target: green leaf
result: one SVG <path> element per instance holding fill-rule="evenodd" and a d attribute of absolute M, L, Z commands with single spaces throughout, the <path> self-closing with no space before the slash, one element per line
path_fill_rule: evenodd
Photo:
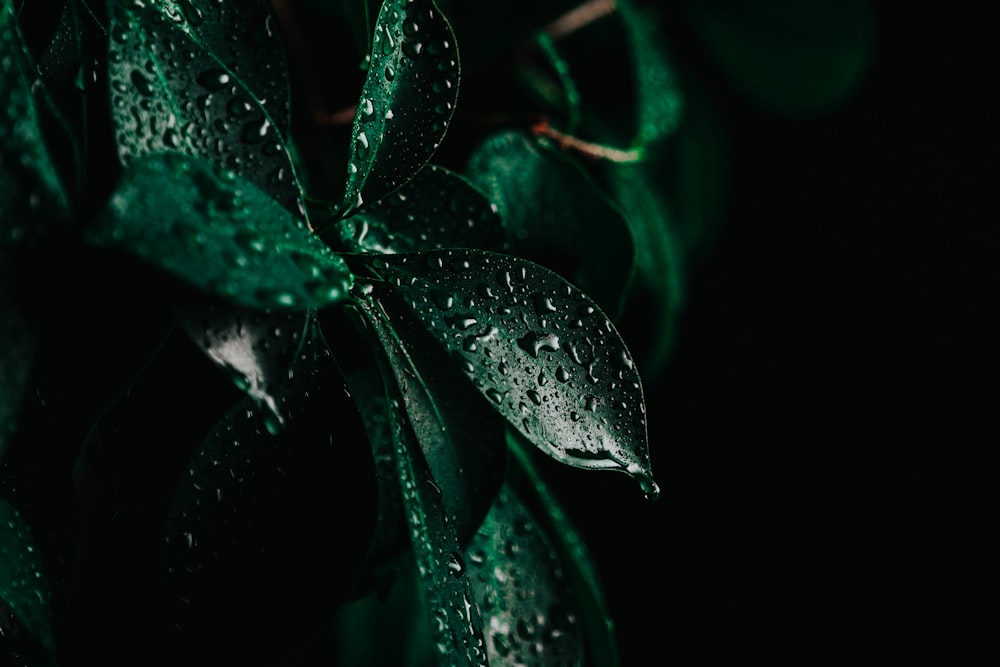
<path fill-rule="evenodd" d="M 0 196 L 0 267 L 11 244 L 33 237 L 47 224 L 69 219 L 69 207 L 66 192 L 46 147 L 38 111 L 32 95 L 32 83 L 36 79 L 35 69 L 15 14 L 12 0 L 0 0 L 0 109 L 5 110 L 0 120 L 0 182 L 4 183 Z"/>
<path fill-rule="evenodd" d="M 390 409 L 389 414 L 392 425 L 398 476 L 425 606 L 428 611 L 431 636 L 441 665 L 447 667 L 485 667 L 488 663 L 480 613 L 475 603 L 462 549 L 454 527 L 450 523 L 441 493 L 422 454 L 417 436 L 402 410 Z M 404 395 L 397 393 L 390 403 L 403 404 Z"/>
<path fill-rule="evenodd" d="M 270 119 L 275 122 L 277 131 L 288 141 L 290 130 L 290 96 L 284 46 L 281 34 L 274 24 L 275 20 L 267 0 L 226 0 L 222 2 L 207 0 L 153 0 L 152 4 L 171 22 L 200 44 L 205 51 L 218 59 L 229 73 L 253 98 L 257 105 L 266 110 Z"/>
<path fill-rule="evenodd" d="M 870 4 L 864 0 L 833 0 L 805 3 L 788 0 L 777 2 L 736 2 L 732 0 L 712 0 L 708 2 L 686 2 L 685 6 L 698 33 L 733 84 L 753 102 L 768 111 L 788 115 L 801 115 L 822 113 L 843 103 L 858 88 L 870 65 L 874 50 L 874 18 Z"/>
<path fill-rule="evenodd" d="M 188 643 L 180 653 L 195 651 L 211 663 L 259 661 L 270 665 L 313 637 L 328 616 L 352 590 L 366 554 L 376 519 L 374 463 L 355 407 L 344 399 L 344 386 L 328 348 L 316 341 L 308 360 L 278 393 L 286 414 L 286 423 L 280 434 L 269 431 L 265 415 L 248 397 L 235 405 L 206 436 L 183 471 L 168 508 L 163 562 L 169 574 L 170 615 Z"/>
<path fill-rule="evenodd" d="M 7 500 L 0 498 L 0 601 L 10 607 L 15 617 L 31 635 L 37 639 L 50 653 L 54 650 L 54 639 L 50 612 L 51 594 L 40 555 L 29 527 L 19 513 Z"/>
<path fill-rule="evenodd" d="M 647 330 L 652 320 L 647 349 L 642 360 L 643 367 L 647 373 L 657 373 L 663 368 L 673 347 L 676 333 L 676 325 L 684 294 L 683 278 L 684 274 L 683 251 L 672 228 L 672 214 L 654 178 L 654 173 L 645 163 L 633 164 L 608 164 L 606 170 L 610 189 L 624 214 L 636 242 L 638 275 L 633 291 L 645 290 L 651 298 L 636 301 L 644 311 L 635 316 Z M 628 306 L 636 307 L 631 301 Z"/>
<path fill-rule="evenodd" d="M 345 298 L 353 279 L 343 260 L 271 198 L 232 172 L 216 170 L 204 163 L 176 154 L 146 155 L 128 167 L 107 206 L 86 235 L 91 244 L 121 248 L 191 284 L 197 288 L 251 309 L 301 310 L 333 304 Z"/>
<path fill-rule="evenodd" d="M 540 449 L 561 462 L 580 468 L 614 470 L 629 473 L 649 496 L 659 494 L 651 475 L 642 387 L 631 356 L 612 323 L 589 297 L 549 270 L 521 258 L 476 250 L 444 250 L 375 257 L 360 256 L 349 258 L 385 279 L 370 289 L 397 291 L 495 409 Z"/>
<path fill-rule="evenodd" d="M 496 205 L 504 224 L 514 253 L 545 265 L 568 278 L 594 299 L 608 313 L 617 318 L 634 272 L 634 252 L 632 236 L 621 213 L 609 199 L 599 192 L 593 181 L 577 162 L 556 150 L 515 131 L 508 131 L 493 136 L 478 147 L 470 158 L 466 170 L 468 177 L 482 189 Z"/>
<path fill-rule="evenodd" d="M 617 9 L 630 51 L 635 91 L 636 123 L 636 134 L 631 146 L 641 147 L 657 142 L 670 135 L 677 129 L 683 113 L 683 96 L 669 56 L 663 45 L 663 36 L 648 9 L 642 11 L 630 0 L 618 0 Z"/>
<path fill-rule="evenodd" d="M 438 488 L 448 521 L 461 544 L 465 545 L 480 525 L 502 483 L 506 466 L 506 449 L 503 419 L 482 400 L 469 381 L 449 360 L 447 355 L 427 333 L 406 306 L 390 294 L 376 295 L 376 302 L 361 302 L 362 312 L 381 345 L 387 370 L 390 395 L 399 396 L 399 406 L 389 406 L 390 410 L 404 410 L 398 419 L 405 420 L 417 440 L 434 484 Z"/>
<path fill-rule="evenodd" d="M 455 39 L 450 25 L 432 0 L 385 0 L 375 25 L 368 70 L 353 125 L 345 193 L 341 208 L 346 212 L 378 200 L 408 182 L 429 160 L 444 137 L 456 104 L 459 81 L 459 62 Z"/>
<path fill-rule="evenodd" d="M 178 318 L 182 326 L 194 342 L 231 378 L 235 385 L 247 394 L 264 414 L 266 427 L 273 432 L 280 431 L 285 421 L 279 401 L 280 390 L 287 384 L 289 376 L 299 362 L 310 331 L 315 324 L 315 317 L 311 311 L 304 313 L 265 312 L 244 309 L 228 304 L 212 304 L 199 307 L 185 307 L 179 311 Z"/>
<path fill-rule="evenodd" d="M 511 488 L 505 485 L 501 490 L 481 528 L 467 549 L 467 559 L 477 603 L 483 614 L 490 663 L 498 665 L 513 664 L 535 667 L 551 665 L 584 666 L 584 629 L 579 622 L 580 614 L 571 584 L 548 535 Z"/>
<path fill-rule="evenodd" d="M 281 111 L 264 106 L 248 85 L 228 68 L 219 55 L 206 50 L 171 19 L 166 7 L 111 0 L 108 55 L 112 113 L 119 158 L 126 165 L 147 154 L 168 151 L 205 159 L 220 167 L 234 171 L 298 215 L 303 210 L 299 203 L 301 194 L 283 137 Z"/>
<path fill-rule="evenodd" d="M 478 188 L 463 176 L 437 165 L 427 164 L 411 181 L 395 192 L 339 222 L 337 228 L 340 242 L 358 252 L 395 253 L 444 248 L 469 247 L 500 251 L 504 244 L 503 227 L 496 209 Z"/>
<path fill-rule="evenodd" d="M 618 650 L 613 621 L 606 606 L 599 576 L 592 555 L 561 504 L 542 477 L 533 460 L 530 445 L 518 434 L 509 430 L 507 439 L 511 454 L 508 483 L 516 495 L 538 522 L 540 528 L 550 539 L 560 564 L 571 583 L 576 608 L 580 614 L 579 620 L 587 646 L 588 664 L 616 667 L 619 663 Z"/>

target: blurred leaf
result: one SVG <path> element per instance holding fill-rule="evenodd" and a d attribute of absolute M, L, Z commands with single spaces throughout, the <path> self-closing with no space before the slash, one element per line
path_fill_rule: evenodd
<path fill-rule="evenodd" d="M 707 2 L 687 2 L 685 6 L 697 31 L 732 82 L 752 101 L 766 110 L 787 115 L 822 113 L 844 102 L 856 89 L 868 70 L 874 52 L 874 19 L 870 5 L 864 0 L 827 0 L 805 3 L 788 0 L 777 2 L 738 2 L 734 0 L 711 0 Z"/>
<path fill-rule="evenodd" d="M 448 250 L 373 257 L 361 256 L 350 258 L 386 280 L 385 288 L 397 291 L 494 408 L 541 450 L 563 463 L 586 469 L 608 469 L 629 473 L 649 495 L 659 492 L 651 478 L 642 387 L 631 356 L 612 324 L 591 299 L 547 269 L 520 258 L 476 250 Z"/>
<path fill-rule="evenodd" d="M 69 207 L 65 189 L 46 148 L 37 107 L 32 95 L 32 83 L 36 78 L 35 69 L 16 18 L 12 0 L 0 0 L 0 106 L 5 112 L 0 119 L 0 182 L 4 183 L 0 192 L 0 270 L 3 266 L 3 257 L 11 245 L 34 236 L 49 223 L 69 219 Z"/>
<path fill-rule="evenodd" d="M 533 37 L 537 32 L 556 19 L 579 6 L 583 0 L 508 0 L 504 2 L 484 2 L 480 0 L 439 0 L 439 4 L 451 19 L 462 41 L 460 45 L 464 58 L 479 64 L 503 57 L 500 52 L 511 51 Z"/>
<path fill-rule="evenodd" d="M 418 172 L 414 179 L 395 192 L 339 222 L 337 230 L 343 243 L 364 252 L 379 253 L 395 253 L 444 248 L 469 247 L 501 251 L 504 243 L 503 227 L 495 208 L 478 188 L 464 177 L 443 167 L 428 164 Z"/>
<path fill-rule="evenodd" d="M 477 535 L 467 549 L 467 560 L 478 605 L 483 615 L 490 663 L 497 665 L 514 664 L 526 667 L 544 667 L 550 665 L 581 666 L 585 664 L 584 633 L 572 585 L 549 537 L 511 488 L 504 485 Z"/>
<path fill-rule="evenodd" d="M 376 201 L 408 182 L 429 160 L 445 135 L 457 99 L 459 80 L 459 63 L 455 40 L 450 25 L 432 0 L 387 0 L 383 5 L 375 25 L 368 71 L 354 119 L 345 193 L 341 207 L 344 213 Z"/>
<path fill-rule="evenodd" d="M 482 189 L 496 206 L 505 226 L 514 253 L 545 265 L 568 278 L 597 302 L 606 312 L 616 319 L 635 270 L 633 240 L 622 214 L 597 188 L 587 173 L 571 158 L 516 131 L 508 131 L 489 138 L 473 152 L 466 168 L 467 176 Z"/>
<path fill-rule="evenodd" d="M 123 249 L 205 291 L 243 306 L 259 309 L 302 310 L 338 302 L 347 296 L 352 277 L 343 261 L 270 197 L 232 173 L 213 169 L 206 164 L 178 154 L 156 154 L 138 159 L 126 170 L 113 197 L 87 236 L 91 244 Z"/>
<path fill-rule="evenodd" d="M 674 342 L 676 324 L 683 298 L 683 252 L 672 229 L 673 218 L 665 200 L 653 178 L 654 172 L 645 164 L 610 164 L 605 167 L 613 196 L 624 214 L 636 242 L 638 275 L 633 291 L 646 290 L 652 298 L 629 302 L 629 308 L 641 307 L 648 310 L 635 316 L 646 327 L 652 322 L 648 346 L 641 363 L 645 374 L 655 374 L 661 370 L 668 357 Z"/>
<path fill-rule="evenodd" d="M 389 406 L 390 410 L 404 409 L 405 415 L 398 418 L 407 421 L 419 444 L 433 482 L 438 489 L 448 522 L 462 545 L 467 544 L 487 513 L 503 481 L 506 465 L 506 448 L 503 420 L 475 391 L 468 379 L 448 361 L 447 355 L 427 333 L 406 306 L 391 294 L 376 294 L 374 303 L 364 303 L 363 312 L 383 350 L 396 387 L 390 387 L 390 395 L 400 396 L 399 406 Z"/>
<path fill-rule="evenodd" d="M 427 605 L 423 596 L 415 556 L 411 550 L 398 555 L 391 565 L 391 575 L 384 588 L 341 606 L 337 611 L 334 625 L 336 660 L 337 667 L 431 667 L 440 664 L 435 658 Z M 387 640 L 387 629 L 391 629 L 391 640 Z"/>
<path fill-rule="evenodd" d="M 51 594 L 42 561 L 29 527 L 14 507 L 4 499 L 0 498 L 0 602 L 10 607 L 15 617 L 31 635 L 37 639 L 50 653 L 54 650 L 54 639 L 50 612 Z"/>
<path fill-rule="evenodd" d="M 632 145 L 638 147 L 657 142 L 673 133 L 680 122 L 683 110 L 683 97 L 669 56 L 663 45 L 663 36 L 647 7 L 639 8 L 630 0 L 616 0 L 617 14 L 624 29 L 625 40 L 630 50 L 635 93 L 636 133 Z"/>
<path fill-rule="evenodd" d="M 271 113 L 287 113 L 262 104 L 252 90 L 223 63 L 223 56 L 206 50 L 171 19 L 166 6 L 127 3 L 123 0 L 112 0 L 109 21 L 110 49 L 108 55 L 112 113 L 119 158 L 125 166 L 152 152 L 177 152 L 204 159 L 224 169 L 233 170 L 294 213 L 301 214 L 300 193 L 293 166 L 281 134 L 284 119 Z M 265 66 L 254 61 L 247 66 L 248 75 Z"/>

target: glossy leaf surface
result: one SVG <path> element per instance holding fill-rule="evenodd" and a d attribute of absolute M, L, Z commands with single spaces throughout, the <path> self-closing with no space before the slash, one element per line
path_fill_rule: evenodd
<path fill-rule="evenodd" d="M 439 663 L 446 667 L 486 667 L 488 660 L 480 612 L 475 603 L 463 552 L 455 529 L 450 523 L 442 497 L 420 448 L 419 442 L 402 409 L 390 409 L 389 415 L 392 426 L 398 476 L 423 598 L 429 617 L 430 632 Z M 400 393 L 390 400 L 391 407 L 400 407 L 404 398 Z"/>
<path fill-rule="evenodd" d="M 474 250 L 448 250 L 358 258 L 386 281 L 373 287 L 398 292 L 495 409 L 532 442 L 555 459 L 580 468 L 619 470 L 634 477 L 646 494 L 655 496 L 659 491 L 652 479 L 646 437 L 645 408 L 641 383 L 630 354 L 611 322 L 590 298 L 546 268 L 516 257 Z"/>
<path fill-rule="evenodd" d="M 222 168 L 233 170 L 294 212 L 299 213 L 299 190 L 292 163 L 280 133 L 281 123 L 258 100 L 255 94 L 214 54 L 208 51 L 179 26 L 163 6 L 112 0 L 110 8 L 108 75 L 110 79 L 111 106 L 119 158 L 126 165 L 146 154 L 165 151 L 200 157 Z"/>
<path fill-rule="evenodd" d="M 91 243 L 121 248 L 203 290 L 243 306 L 260 309 L 299 310 L 336 303 L 345 297 L 353 279 L 343 261 L 271 198 L 230 172 L 218 170 L 178 154 L 159 154 L 146 157 L 127 168 L 109 204 L 88 235 Z"/>
<path fill-rule="evenodd" d="M 825 0 L 820 2 L 802 3 L 793 1 L 741 3 L 730 0 L 685 2 L 695 27 L 729 78 L 748 98 L 768 111 L 791 115 L 813 114 L 827 111 L 847 100 L 865 76 L 874 52 L 874 18 L 867 0 Z"/>
<path fill-rule="evenodd" d="M 290 374 L 298 363 L 310 328 L 315 325 L 311 313 L 264 312 L 237 308 L 225 303 L 195 308 L 184 308 L 178 315 L 179 321 L 192 340 L 218 365 L 225 370 L 234 383 L 252 399 L 262 411 L 268 428 L 277 433 L 285 421 L 279 403 L 279 391 L 288 382 Z"/>
<path fill-rule="evenodd" d="M 478 604 L 484 619 L 490 664 L 502 665 L 513 664 L 529 667 L 545 667 L 551 665 L 584 666 L 584 636 L 572 586 L 549 538 L 527 508 L 510 488 L 505 486 L 498 495 L 480 530 L 467 549 L 467 559 Z"/>
<path fill-rule="evenodd" d="M 506 448 L 503 420 L 481 398 L 461 371 L 450 363 L 447 355 L 429 335 L 407 306 L 387 293 L 375 303 L 365 303 L 364 313 L 380 343 L 392 374 L 389 381 L 395 384 L 390 395 L 398 394 L 405 417 L 420 447 L 434 484 L 438 488 L 448 521 L 461 543 L 466 544 L 481 523 L 502 483 L 506 465 Z"/>
<path fill-rule="evenodd" d="M 378 200 L 409 181 L 429 160 L 445 135 L 457 100 L 459 77 L 459 63 L 455 37 L 448 22 L 432 0 L 385 0 L 375 25 L 367 75 L 359 101 L 353 127 L 345 193 L 342 207 L 346 212 Z"/>
<path fill-rule="evenodd" d="M 54 650 L 54 639 L 50 614 L 51 594 L 42 561 L 29 527 L 15 508 L 5 499 L 0 498 L 0 603 L 9 607 L 20 624 L 49 651 Z"/>
<path fill-rule="evenodd" d="M 154 0 L 152 4 L 160 8 L 161 13 L 222 63 L 225 69 L 252 96 L 255 103 L 268 112 L 268 116 L 275 122 L 276 128 L 286 139 L 289 131 L 290 99 L 284 45 L 267 0 L 227 0 L 220 2 L 209 0 Z"/>
<path fill-rule="evenodd" d="M 338 228 L 341 242 L 359 251 L 383 254 L 446 248 L 470 247 L 500 251 L 504 245 L 504 232 L 498 213 L 479 188 L 462 176 L 443 167 L 428 164 L 405 186 L 340 222 Z"/>
<path fill-rule="evenodd" d="M 633 276 L 634 266 L 633 239 L 620 211 L 597 188 L 584 169 L 556 149 L 533 140 L 519 132 L 510 131 L 491 137 L 475 150 L 466 168 L 467 176 L 484 190 L 497 207 L 513 250 L 518 254 L 549 267 L 568 278 L 596 301 L 604 311 L 616 317 Z"/>

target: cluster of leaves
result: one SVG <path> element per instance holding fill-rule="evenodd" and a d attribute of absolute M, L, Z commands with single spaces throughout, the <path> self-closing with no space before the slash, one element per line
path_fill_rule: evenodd
<path fill-rule="evenodd" d="M 538 470 L 550 458 L 577 468 L 625 472 L 654 498 L 641 378 L 618 331 L 643 322 L 639 367 L 656 374 L 668 358 L 682 289 L 683 259 L 700 242 L 709 196 L 683 199 L 661 173 L 715 173 L 698 146 L 706 133 L 679 133 L 685 102 L 651 14 L 625 0 L 518 0 L 498 5 L 471 0 L 68 0 L 60 5 L 0 0 L 0 278 L 0 653 L 26 664 L 131 663 L 150 655 L 273 664 L 617 664 L 615 640 L 589 555 Z M 626 76 L 612 82 L 586 70 L 595 50 Z"/>

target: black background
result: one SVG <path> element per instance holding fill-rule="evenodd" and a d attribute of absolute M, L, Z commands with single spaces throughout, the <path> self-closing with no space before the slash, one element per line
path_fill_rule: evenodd
<path fill-rule="evenodd" d="M 984 552 L 996 518 L 987 519 L 987 455 L 995 446 L 995 332 L 990 321 L 997 302 L 997 136 L 988 22 L 984 14 L 910 4 L 875 8 L 876 47 L 872 65 L 858 92 L 843 106 L 817 118 L 787 118 L 764 112 L 736 93 L 679 11 L 666 10 L 667 37 L 679 66 L 703 85 L 720 116 L 730 156 L 730 186 L 724 226 L 707 254 L 688 267 L 687 303 L 681 319 L 679 340 L 668 368 L 645 386 L 654 474 L 664 491 L 658 502 L 644 501 L 637 486 L 622 475 L 579 472 L 560 480 L 560 490 L 597 560 L 625 666 L 738 658 L 815 660 L 825 657 L 958 657 L 986 638 Z"/>

